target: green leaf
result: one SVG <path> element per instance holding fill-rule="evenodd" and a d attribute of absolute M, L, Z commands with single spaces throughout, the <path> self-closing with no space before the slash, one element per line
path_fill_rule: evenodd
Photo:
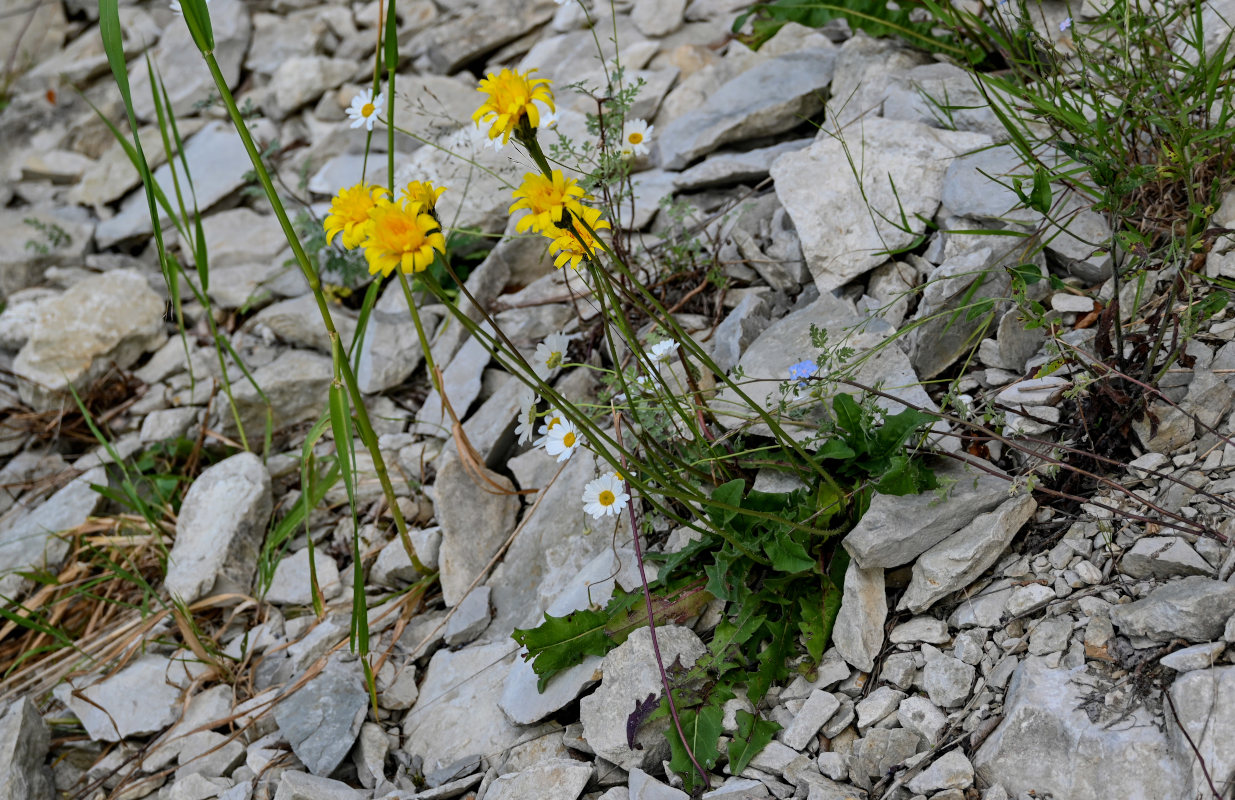
<path fill-rule="evenodd" d="M 538 691 L 543 692 L 549 680 L 558 672 L 582 662 L 586 655 L 602 656 L 618 644 L 604 633 L 610 616 L 605 612 L 583 609 L 558 618 L 545 613 L 545 622 L 535 628 L 514 630 L 512 639 L 529 650 L 525 658 L 531 658 L 533 670 L 538 676 Z"/>
<path fill-rule="evenodd" d="M 1048 214 L 1050 210 L 1052 194 L 1050 176 L 1043 167 L 1039 166 L 1035 169 L 1032 189 L 1028 204 L 1030 208 L 1043 214 Z"/>
<path fill-rule="evenodd" d="M 833 397 L 833 408 L 836 419 L 837 425 L 854 437 L 865 434 L 863 423 L 863 415 L 860 407 L 851 395 L 842 392 Z M 851 439 L 850 446 L 855 443 Z"/>
<path fill-rule="evenodd" d="M 685 740 L 696 761 L 706 770 L 714 767 L 719 757 L 719 739 L 722 733 L 723 710 L 719 704 L 710 704 L 699 709 L 679 709 L 679 718 Z M 681 736 L 672 724 L 665 733 L 673 756 L 668 767 L 682 777 L 686 790 L 691 792 L 703 780 L 696 770 Z"/>
<path fill-rule="evenodd" d="M 711 499 L 719 503 L 736 508 L 741 506 L 745 483 L 740 479 L 735 479 L 717 487 L 712 491 Z M 737 512 L 731 509 L 714 506 L 709 506 L 709 514 L 719 527 L 727 527 L 731 524 Z"/>
<path fill-rule="evenodd" d="M 827 642 L 828 632 L 825 628 L 825 619 L 823 597 L 809 594 L 800 598 L 801 616 L 798 622 L 798 626 L 812 661 L 818 663 L 821 659 Z M 831 582 L 824 576 L 823 581 L 825 585 Z"/>
<path fill-rule="evenodd" d="M 739 606 L 739 615 L 736 620 L 723 619 L 715 628 L 709 647 L 711 658 L 710 668 L 717 677 L 721 676 L 744 665 L 739 657 L 741 649 L 758 631 L 767 621 L 766 615 L 754 613 L 760 608 L 756 603 L 744 603 Z"/>
<path fill-rule="evenodd" d="M 816 451 L 816 456 L 822 460 L 830 460 L 847 461 L 856 457 L 856 453 L 849 445 L 839 438 L 832 438 Z"/>
<path fill-rule="evenodd" d="M 751 761 L 772 739 L 781 726 L 774 721 L 762 719 L 745 710 L 738 710 L 736 714 L 737 732 L 728 746 L 729 771 L 736 775 L 744 771 Z"/>
<path fill-rule="evenodd" d="M 748 697 L 752 703 L 757 705 L 772 684 L 787 676 L 786 661 L 793 652 L 797 629 L 789 614 L 784 614 L 781 619 L 768 624 L 771 639 L 763 650 L 757 655 L 758 667 L 748 683 Z"/>
<path fill-rule="evenodd" d="M 781 572 L 792 574 L 809 571 L 817 565 L 815 561 L 801 544 L 790 537 L 789 532 L 782 528 L 774 531 L 771 537 L 764 541 L 764 550 L 771 560 L 773 568 Z"/>

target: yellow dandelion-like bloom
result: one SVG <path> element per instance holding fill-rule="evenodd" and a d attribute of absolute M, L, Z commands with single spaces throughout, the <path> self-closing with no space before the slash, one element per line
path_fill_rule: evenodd
<path fill-rule="evenodd" d="M 536 232 L 549 231 L 562 220 L 564 210 L 569 210 L 572 214 L 581 215 L 585 212 L 580 201 L 585 195 L 574 178 L 565 178 L 560 170 L 553 170 L 551 178 L 539 173 L 527 173 L 521 186 L 513 194 L 517 201 L 509 208 L 509 214 L 521 209 L 529 209 L 531 213 L 520 218 L 515 229 L 521 233 L 530 228 Z"/>
<path fill-rule="evenodd" d="M 364 243 L 365 255 L 371 274 L 380 273 L 387 277 L 397 266 L 405 273 L 419 272 L 428 268 L 434 260 L 434 251 L 445 253 L 446 244 L 438 223 L 419 203 L 409 202 L 396 203 L 381 197 L 370 213 L 372 223 Z"/>
<path fill-rule="evenodd" d="M 551 112 L 556 110 L 548 80 L 530 77 L 535 68 L 527 73 L 519 73 L 504 67 L 499 74 L 490 73 L 481 81 L 477 91 L 488 94 L 488 98 L 472 116 L 477 125 L 489 124 L 488 137 L 493 140 L 500 136 L 504 145 L 525 119 L 531 128 L 538 128 L 540 120 L 540 111 L 535 102 L 542 102 Z"/>
<path fill-rule="evenodd" d="M 437 199 L 446 191 L 446 187 L 435 187 L 430 181 L 411 181 L 401 194 L 401 200 L 406 203 L 419 203 L 425 210 L 432 212 L 435 208 Z"/>
<path fill-rule="evenodd" d="M 550 254 L 557 253 L 554 263 L 555 267 L 562 268 L 568 261 L 572 269 L 577 269 L 581 260 L 592 258 L 598 247 L 597 239 L 582 225 L 576 220 L 575 225 L 579 232 L 578 236 L 569 228 L 556 228 L 545 233 L 554 239 L 549 246 Z M 601 211 L 590 207 L 583 207 L 582 220 L 593 230 L 609 228 L 609 223 L 601 218 Z"/>
<path fill-rule="evenodd" d="M 330 244 L 335 236 L 342 233 L 341 242 L 346 249 L 354 249 L 364 241 L 371 223 L 370 212 L 379 200 L 387 194 L 385 188 L 373 186 L 363 182 L 349 188 L 343 189 L 333 198 L 328 216 L 323 220 L 327 244 Z"/>

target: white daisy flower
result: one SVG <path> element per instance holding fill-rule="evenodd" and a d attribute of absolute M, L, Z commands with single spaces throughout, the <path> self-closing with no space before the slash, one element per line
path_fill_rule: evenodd
<path fill-rule="evenodd" d="M 581 438 L 575 426 L 568 419 L 560 419 L 547 433 L 547 440 L 544 445 L 546 453 L 551 456 L 556 456 L 558 463 L 565 461 L 571 456 L 580 443 Z"/>
<path fill-rule="evenodd" d="M 537 432 L 542 435 L 532 443 L 534 447 L 541 447 L 546 444 L 550 431 L 565 419 L 559 410 L 554 409 L 549 412 L 545 418 L 545 422 L 539 428 Z"/>
<path fill-rule="evenodd" d="M 616 516 L 625 508 L 630 498 L 629 494 L 625 491 L 624 481 L 615 472 L 590 481 L 585 487 L 582 498 L 585 512 L 598 519 L 608 515 Z"/>
<path fill-rule="evenodd" d="M 649 355 L 653 361 L 668 362 L 678 347 L 678 343 L 671 340 L 663 340 L 653 345 L 649 351 Z"/>
<path fill-rule="evenodd" d="M 170 4 L 170 8 L 173 13 L 178 16 L 182 16 L 183 12 L 180 0 L 171 0 Z M 206 4 L 209 6 L 210 0 L 206 0 Z"/>
<path fill-rule="evenodd" d="M 548 130 L 552 130 L 556 128 L 559 121 L 559 117 L 557 112 L 546 108 L 542 108 L 539 121 L 539 129 Z"/>
<path fill-rule="evenodd" d="M 346 111 L 348 117 L 352 120 L 350 127 L 354 129 L 364 126 L 368 131 L 372 130 L 384 101 L 384 93 L 379 93 L 375 98 L 371 89 L 366 89 L 354 97 L 350 106 Z"/>
<path fill-rule="evenodd" d="M 624 157 L 630 157 L 647 154 L 649 150 L 648 146 L 654 126 L 649 125 L 644 119 L 626 120 L 623 126 L 621 151 Z"/>
<path fill-rule="evenodd" d="M 518 444 L 524 444 L 530 441 L 535 431 L 537 416 L 536 407 L 539 397 L 529 388 L 525 387 L 521 395 L 518 422 L 515 430 Z"/>
<path fill-rule="evenodd" d="M 569 343 L 571 338 L 559 332 L 547 336 L 543 342 L 538 345 L 531 361 L 532 369 L 541 380 L 545 380 L 555 373 L 564 361 Z"/>

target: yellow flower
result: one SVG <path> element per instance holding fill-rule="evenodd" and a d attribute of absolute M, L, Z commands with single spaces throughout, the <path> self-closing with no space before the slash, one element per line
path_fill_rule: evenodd
<path fill-rule="evenodd" d="M 576 215 L 583 215 L 583 207 L 579 200 L 585 195 L 574 178 L 566 179 L 560 170 L 554 170 L 551 178 L 539 173 L 527 173 L 521 187 L 513 193 L 517 201 L 508 209 L 511 214 L 520 209 L 527 209 L 532 212 L 518 221 L 516 230 L 521 233 L 530 228 L 536 232 L 549 231 L 562 220 L 564 209 Z"/>
<path fill-rule="evenodd" d="M 420 272 L 428 268 L 434 259 L 434 250 L 445 254 L 445 240 L 435 219 L 427 213 L 421 204 L 413 202 L 396 203 L 382 197 L 370 213 L 372 222 L 364 243 L 365 255 L 371 275 L 381 272 L 386 277 L 398 266 L 404 273 Z"/>
<path fill-rule="evenodd" d="M 335 235 L 342 233 L 342 244 L 347 249 L 353 249 L 363 242 L 371 223 L 369 212 L 373 209 L 379 199 L 388 194 L 384 188 L 371 186 L 363 182 L 350 188 L 342 189 L 332 200 L 330 211 L 324 222 L 327 244 L 331 243 Z"/>
<path fill-rule="evenodd" d="M 516 131 L 525 118 L 530 128 L 539 127 L 540 111 L 535 102 L 543 102 L 551 112 L 556 110 L 548 79 L 530 78 L 531 70 L 527 73 L 519 73 L 504 67 L 499 74 L 489 73 L 487 77 L 481 80 L 478 91 L 488 94 L 488 98 L 472 116 L 478 127 L 482 122 L 489 124 L 488 135 L 490 139 L 502 138 L 503 144 L 507 143 L 511 134 Z"/>
<path fill-rule="evenodd" d="M 546 231 L 546 235 L 554 239 L 549 246 L 550 253 L 557 253 L 554 263 L 555 267 L 562 268 L 568 261 L 572 268 L 577 270 L 581 259 L 592 259 L 597 249 L 597 239 L 576 219 L 573 223 L 579 232 L 578 236 L 568 228 L 556 228 L 551 231 Z M 601 211 L 590 207 L 584 207 L 582 218 L 591 229 L 598 230 L 610 227 L 609 223 L 601 218 Z"/>
<path fill-rule="evenodd" d="M 419 203 L 428 213 L 434 211 L 437 199 L 446 191 L 446 187 L 435 187 L 430 181 L 411 181 L 402 193 L 401 198 L 403 202 Z"/>

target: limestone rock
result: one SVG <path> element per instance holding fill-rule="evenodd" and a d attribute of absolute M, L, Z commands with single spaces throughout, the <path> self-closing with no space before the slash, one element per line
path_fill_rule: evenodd
<path fill-rule="evenodd" d="M 502 775 L 490 784 L 486 796 L 492 800 L 529 800 L 534 797 L 540 800 L 575 800 L 582 792 L 592 775 L 592 766 L 588 763 L 562 758 L 553 758 L 542 761 L 527 769 L 517 772 Z"/>
<path fill-rule="evenodd" d="M 770 168 L 777 194 L 794 221 L 810 271 L 820 292 L 830 292 L 887 260 L 886 252 L 909 245 L 937 211 L 948 161 L 956 156 L 990 143 L 989 137 L 979 134 L 943 131 L 917 123 L 872 118 L 866 120 L 848 143 L 851 153 L 860 153 L 861 175 L 855 177 L 840 142 L 828 136 L 817 138 L 810 148 L 781 156 Z M 909 222 L 909 231 L 898 228 L 902 213 Z M 820 185 L 828 185 L 829 192 L 818 192 Z M 894 183 L 900 198 L 891 190 Z M 911 186 L 913 191 L 898 191 Z"/>
<path fill-rule="evenodd" d="M 1161 586 L 1141 600 L 1113 607 L 1110 612 L 1110 621 L 1125 635 L 1141 636 L 1164 642 L 1177 637 L 1194 642 L 1210 642 L 1221 637 L 1227 620 L 1235 611 L 1235 585 L 1199 576 L 1193 576 Z"/>
<path fill-rule="evenodd" d="M 653 653 L 649 628 L 639 628 L 625 642 L 605 655 L 602 667 L 604 677 L 599 689 L 581 701 L 580 713 L 585 739 L 597 755 L 626 769 L 643 768 L 658 763 L 668 755 L 668 746 L 663 734 L 669 723 L 667 719 L 646 723 L 640 729 L 634 740 L 643 748 L 632 750 L 627 746 L 626 720 L 639 702 L 644 702 L 650 695 L 659 696 L 663 690 Z M 683 667 L 689 667 L 707 651 L 703 642 L 690 630 L 677 626 L 656 626 L 661 657 L 666 665 L 679 659 Z"/>
<path fill-rule="evenodd" d="M 856 560 L 850 562 L 845 575 L 841 609 L 836 618 L 832 634 L 834 644 L 846 662 L 864 672 L 870 672 L 874 666 L 874 661 L 882 648 L 887 608 L 883 568 L 861 569 Z"/>
<path fill-rule="evenodd" d="M 27 697 L 20 697 L 11 703 L 0 718 L 0 800 L 51 800 L 54 794 L 50 771 L 45 765 L 49 743 L 48 729 L 34 704 Z"/>
<path fill-rule="evenodd" d="M 1226 667 L 1193 671 L 1179 677 L 1169 689 L 1177 717 L 1167 716 L 1167 735 L 1184 766 L 1185 775 L 1190 769 L 1191 791 L 1186 797 L 1203 796 L 1209 789 L 1209 780 L 1219 787 L 1229 786 L 1235 777 L 1235 755 L 1229 746 L 1235 736 L 1235 667 Z M 1197 748 L 1205 768 L 1197 760 L 1193 745 Z"/>
<path fill-rule="evenodd" d="M 235 455 L 204 470 L 194 482 L 185 496 L 177 524 L 177 536 L 168 560 L 168 574 L 164 585 L 169 594 L 190 603 L 211 594 L 227 592 L 249 593 L 260 546 L 272 508 L 271 481 L 265 467 L 257 456 L 246 452 Z"/>
<path fill-rule="evenodd" d="M 311 576 L 309 560 L 310 549 L 306 547 L 283 558 L 276 567 L 264 597 L 267 602 L 279 605 L 309 605 L 313 603 Z M 339 572 L 334 559 L 321 549 L 314 548 L 314 569 L 324 602 L 339 596 L 343 589 L 339 579 Z"/>
<path fill-rule="evenodd" d="M 1165 578 L 1196 575 L 1208 576 L 1213 574 L 1213 569 L 1182 537 L 1142 537 L 1124 554 L 1119 563 L 1121 571 L 1135 578 Z"/>
<path fill-rule="evenodd" d="M 28 339 L 12 364 L 23 401 L 40 411 L 72 404 L 69 388 L 81 390 L 114 365 L 124 368 L 131 366 L 142 354 L 164 342 L 163 301 L 149 287 L 144 277 L 135 270 L 117 270 L 82 280 L 58 297 L 39 304 L 37 320 Z"/>
<path fill-rule="evenodd" d="M 54 693 L 79 719 L 91 739 L 110 742 L 161 731 L 180 717 L 182 694 L 180 684 L 188 682 L 185 665 L 162 656 L 146 655 L 114 674 L 90 684 L 89 678 L 69 681 L 58 686 Z"/>
<path fill-rule="evenodd" d="M 17 573 L 57 567 L 68 553 L 69 543 L 53 534 L 76 527 L 86 521 L 104 498 L 91 488 L 91 484 L 106 485 L 107 477 L 104 467 L 95 467 L 79 476 L 33 509 L 13 508 L 0 521 L 0 595 L 15 599 L 32 582 Z"/>
<path fill-rule="evenodd" d="M 514 527 L 519 500 L 509 479 L 496 473 L 488 473 L 491 480 L 511 494 L 497 494 L 486 491 L 474 482 L 481 479 L 473 477 L 456 456 L 439 467 L 435 486 L 437 491 L 435 506 L 442 537 L 439 559 L 443 598 L 449 607 L 459 603 L 468 587 L 486 565 Z"/>
<path fill-rule="evenodd" d="M 280 731 L 296 755 L 314 775 L 327 778 L 344 759 L 358 736 L 368 708 L 369 697 L 364 685 L 365 678 L 359 660 L 345 661 L 337 655 L 332 656 L 320 673 L 275 706 L 274 716 Z"/>

